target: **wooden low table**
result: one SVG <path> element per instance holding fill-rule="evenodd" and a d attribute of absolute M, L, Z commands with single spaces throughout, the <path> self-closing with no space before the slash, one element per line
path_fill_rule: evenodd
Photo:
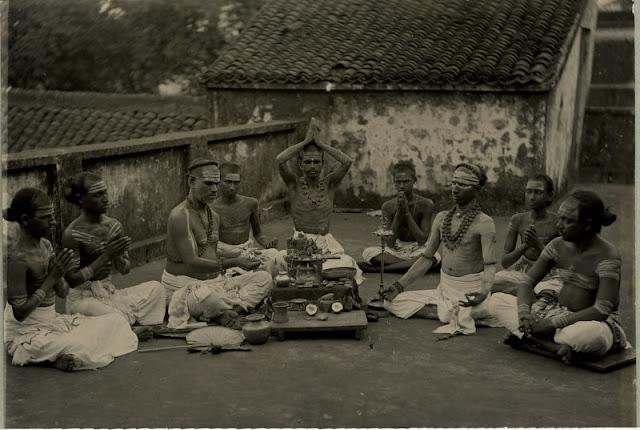
<path fill-rule="evenodd" d="M 318 320 L 317 316 L 310 316 L 303 312 L 287 312 L 288 322 L 282 323 L 277 323 L 271 322 L 271 326 L 272 334 L 276 336 L 281 341 L 285 339 L 285 334 L 289 332 L 330 331 L 354 331 L 354 335 L 357 340 L 362 339 L 366 330 L 368 324 L 365 312 L 360 310 L 337 313 L 327 313 L 328 319 L 325 321 Z"/>

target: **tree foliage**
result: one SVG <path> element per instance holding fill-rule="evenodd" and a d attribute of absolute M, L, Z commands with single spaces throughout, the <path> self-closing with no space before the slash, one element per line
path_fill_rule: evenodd
<path fill-rule="evenodd" d="M 157 93 L 160 85 L 167 82 L 181 82 L 185 93 L 198 94 L 204 91 L 196 79 L 205 68 L 214 62 L 219 52 L 237 31 L 245 26 L 265 0 L 19 0 L 10 2 L 9 19 L 9 84 L 14 87 L 70 91 L 86 91 L 132 93 Z"/>

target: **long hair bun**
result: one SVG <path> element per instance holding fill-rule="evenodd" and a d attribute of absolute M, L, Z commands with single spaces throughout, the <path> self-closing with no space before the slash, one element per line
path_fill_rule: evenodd
<path fill-rule="evenodd" d="M 601 222 L 603 226 L 608 226 L 614 223 L 617 219 L 617 215 L 611 212 L 610 211 L 608 206 L 604 210 L 602 217 Z"/>

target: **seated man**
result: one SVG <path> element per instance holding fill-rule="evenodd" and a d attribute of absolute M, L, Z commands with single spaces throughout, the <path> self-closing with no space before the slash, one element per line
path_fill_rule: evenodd
<path fill-rule="evenodd" d="M 558 235 L 556 226 L 557 222 L 557 215 L 547 211 L 553 200 L 554 187 L 553 180 L 545 174 L 537 174 L 527 181 L 525 192 L 525 198 L 529 211 L 515 214 L 510 220 L 504 246 L 504 254 L 501 262 L 505 270 L 497 272 L 494 281 L 492 292 L 501 292 L 516 295 L 519 284 L 526 282 L 526 272 L 533 264 L 546 244 Z M 516 247 L 518 236 L 520 240 L 520 245 Z"/>
<path fill-rule="evenodd" d="M 471 334 L 476 332 L 475 322 L 492 327 L 498 326 L 497 321 L 488 313 L 484 302 L 490 292 L 496 265 L 495 247 L 496 241 L 494 220 L 482 212 L 477 200 L 478 193 L 487 180 L 486 176 L 480 167 L 467 163 L 460 163 L 455 168 L 452 183 L 452 194 L 456 205 L 450 210 L 440 212 L 436 215 L 427 244 L 426 249 L 405 275 L 384 291 L 385 307 L 388 311 L 401 318 L 417 317 L 437 319 L 446 324 L 434 330 L 435 333 L 458 334 Z M 433 262 L 433 258 L 441 243 L 442 263 L 440 283 L 436 289 L 403 292 L 405 288 L 414 282 L 430 268 Z"/>
<path fill-rule="evenodd" d="M 223 274 L 226 268 L 237 267 L 251 271 L 260 265 L 259 261 L 241 257 L 229 257 L 217 251 L 219 218 L 209 205 L 215 200 L 220 179 L 220 173 L 216 161 L 200 159 L 191 163 L 188 168 L 188 179 L 189 193 L 186 199 L 171 211 L 168 219 L 166 244 L 167 260 L 162 279 L 166 294 L 166 301 L 169 305 L 169 318 L 168 327 L 173 328 L 187 327 L 191 318 L 216 322 L 222 325 L 238 328 L 238 311 L 248 311 L 256 307 L 268 294 L 272 286 L 272 279 L 270 274 L 264 271 L 252 271 L 236 277 L 230 277 Z"/>
<path fill-rule="evenodd" d="M 338 256 L 341 258 L 327 260 L 323 265 L 323 271 L 346 269 L 353 274 L 358 285 L 363 282 L 362 272 L 352 257 L 344 255 L 344 249 L 334 237 L 329 233 L 330 221 L 336 189 L 348 171 L 352 163 L 352 159 L 341 151 L 318 141 L 319 125 L 316 120 L 312 119 L 309 126 L 309 130 L 305 139 L 278 154 L 277 159 L 280 175 L 287 186 L 295 230 L 312 239 L 323 252 Z M 339 165 L 336 169 L 327 173 L 323 172 L 325 152 L 338 161 Z M 287 166 L 287 162 L 296 156 L 298 157 L 298 162 L 293 171 Z"/>
<path fill-rule="evenodd" d="M 117 289 L 112 282 L 110 274 L 112 266 L 122 274 L 130 273 L 130 263 L 127 251 L 132 240 L 125 234 L 122 224 L 116 219 L 105 215 L 109 205 L 108 189 L 104 181 L 98 176 L 90 172 L 81 172 L 68 181 L 65 192 L 65 199 L 80 207 L 81 214 L 65 228 L 62 238 L 62 245 L 76 252 L 80 262 L 79 269 L 68 272 L 65 278 L 71 287 L 67 299 L 67 312 L 94 316 L 116 313 L 123 315 L 131 325 L 138 323 L 133 329 L 142 341 L 154 335 L 150 326 L 162 324 L 165 314 L 162 285 L 156 281 L 149 281 L 127 288 Z"/>
<path fill-rule="evenodd" d="M 414 185 L 416 181 L 416 172 L 413 163 L 408 161 L 400 161 L 392 168 L 394 185 L 398 193 L 396 197 L 384 203 L 382 207 L 382 224 L 384 228 L 393 231 L 393 235 L 386 242 L 384 257 L 385 272 L 406 272 L 424 251 L 432 224 L 434 207 L 433 201 L 414 193 Z M 364 249 L 363 254 L 364 263 L 359 264 L 363 271 L 376 272 L 380 271 L 382 249 L 379 245 Z M 438 265 L 440 260 L 439 254 L 435 253 L 432 269 Z"/>
<path fill-rule="evenodd" d="M 502 293 L 493 294 L 488 304 L 489 310 L 513 334 L 505 342 L 514 345 L 520 342 L 531 342 L 558 355 L 566 363 L 570 365 L 574 352 L 601 356 L 612 350 L 622 350 L 630 347 L 617 315 L 621 266 L 621 257 L 617 248 L 599 235 L 602 227 L 613 223 L 617 217 L 607 210 L 599 197 L 593 191 L 574 191 L 560 206 L 558 214 L 558 227 L 561 237 L 555 238 L 546 246 L 538 259 L 527 272 L 527 282 L 519 287 L 517 297 Z M 534 291 L 555 289 L 558 293 L 556 301 L 550 296 L 546 306 L 540 306 L 540 300 L 532 307 Z M 554 267 L 555 275 L 547 281 L 542 281 Z"/>
<path fill-rule="evenodd" d="M 29 364 L 50 364 L 59 369 L 67 371 L 86 369 L 96 369 L 108 365 L 114 358 L 136 350 L 139 342 L 122 315 L 113 312 L 98 316 L 65 315 L 55 312 L 55 297 L 67 297 L 70 288 L 63 280 L 63 276 L 77 267 L 77 260 L 72 249 L 62 249 L 56 254 L 51 243 L 46 239 L 55 225 L 53 204 L 45 193 L 33 188 L 24 188 L 18 191 L 3 216 L 6 220 L 17 225 L 19 229 L 8 247 L 6 272 L 7 300 L 4 310 L 4 342 L 14 365 L 21 366 Z"/>
<path fill-rule="evenodd" d="M 268 240 L 261 231 L 257 199 L 240 195 L 236 192 L 240 182 L 240 166 L 232 163 L 225 163 L 220 166 L 221 181 L 219 187 L 222 195 L 216 199 L 212 206 L 214 210 L 220 217 L 218 251 L 224 254 L 236 257 L 240 256 L 250 258 L 257 257 L 262 263 L 260 267 L 275 276 L 278 272 L 287 268 L 284 258 L 275 248 L 278 240 Z M 251 232 L 257 242 L 265 249 L 257 250 L 254 246 L 254 240 L 250 238 Z"/>

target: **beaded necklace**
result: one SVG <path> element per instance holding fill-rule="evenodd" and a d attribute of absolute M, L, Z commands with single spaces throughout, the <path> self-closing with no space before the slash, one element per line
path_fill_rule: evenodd
<path fill-rule="evenodd" d="M 213 211 L 208 205 L 204 204 L 204 212 L 200 210 L 196 209 L 192 202 L 188 199 L 190 205 L 193 210 L 196 211 L 206 230 L 206 235 L 207 245 L 214 242 L 213 227 Z M 198 247 L 198 256 L 201 257 L 206 253 L 206 247 Z"/>
<path fill-rule="evenodd" d="M 453 251 L 459 245 L 471 224 L 480 211 L 481 209 L 477 201 L 465 209 L 462 221 L 455 235 L 452 235 L 451 228 L 452 220 L 455 212 L 460 209 L 457 205 L 454 207 L 447 213 L 443 222 L 442 233 L 442 238 L 446 247 Z"/>
<path fill-rule="evenodd" d="M 326 200 L 326 189 L 324 179 L 320 179 L 317 186 L 316 190 L 313 194 L 310 192 L 310 188 L 309 184 L 304 176 L 300 180 L 300 187 L 305 198 L 313 207 L 317 207 Z"/>

